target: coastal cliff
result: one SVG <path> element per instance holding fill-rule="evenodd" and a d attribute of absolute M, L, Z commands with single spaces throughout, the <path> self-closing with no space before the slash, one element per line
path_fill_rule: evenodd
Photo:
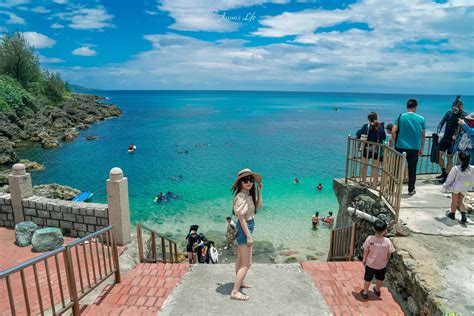
<path fill-rule="evenodd" d="M 76 94 L 71 94 L 68 98 L 64 100 L 55 107 L 49 107 L 39 108 L 35 111 L 26 112 L 24 111 L 16 111 L 0 112 L 0 165 L 10 165 L 18 162 L 19 158 L 14 150 L 17 144 L 23 141 L 30 141 L 42 143 L 43 148 L 53 148 L 58 146 L 61 140 L 70 141 L 79 135 L 79 131 L 87 128 L 92 123 L 103 120 L 107 118 L 120 116 L 123 112 L 116 105 L 107 105 L 97 102 L 102 98 L 94 95 Z"/>

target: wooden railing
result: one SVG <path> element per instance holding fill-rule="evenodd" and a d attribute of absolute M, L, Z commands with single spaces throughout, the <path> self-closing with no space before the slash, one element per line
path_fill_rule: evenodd
<path fill-rule="evenodd" d="M 356 230 L 355 227 L 355 222 L 351 225 L 343 228 L 335 229 L 331 229 L 330 244 L 329 253 L 328 257 L 328 261 L 352 261 L 354 253 L 355 235 Z"/>
<path fill-rule="evenodd" d="M 139 258 L 140 262 L 144 263 L 146 262 L 150 262 L 154 263 L 159 262 L 163 262 L 178 263 L 177 243 L 172 240 L 141 224 L 137 224 L 137 238 Z M 157 244 L 157 239 L 160 238 L 160 245 Z"/>
<path fill-rule="evenodd" d="M 115 282 L 120 284 L 120 273 L 117 249 L 114 240 L 111 225 L 94 233 L 53 250 L 6 270 L 0 272 L 0 281 L 5 280 L 5 291 L 0 283 L 0 299 L 8 299 L 10 315 L 18 315 L 45 314 L 60 315 L 71 309 L 73 316 L 80 315 L 79 301 L 111 275 L 115 273 Z M 0 310 L 1 315 L 4 311 Z"/>
<path fill-rule="evenodd" d="M 405 162 L 405 154 L 401 154 L 394 149 L 381 144 L 354 138 L 348 137 L 345 182 L 353 181 L 368 187 L 378 192 L 380 199 L 384 199 L 392 210 L 396 221 L 398 222 Z"/>

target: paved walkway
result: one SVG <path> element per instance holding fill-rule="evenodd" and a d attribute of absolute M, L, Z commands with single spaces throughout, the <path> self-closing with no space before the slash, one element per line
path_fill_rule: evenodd
<path fill-rule="evenodd" d="M 158 311 L 172 291 L 184 275 L 188 272 L 189 264 L 165 264 L 161 263 L 155 264 L 147 264 L 141 263 L 124 275 L 120 284 L 113 284 L 106 287 L 102 293 L 96 300 L 94 304 L 83 308 L 82 315 L 98 315 L 102 316 L 109 315 L 156 315 Z M 193 298 L 198 301 L 199 297 L 196 296 Z"/>
<path fill-rule="evenodd" d="M 367 315 L 388 316 L 405 315 L 401 308 L 386 287 L 381 288 L 382 295 L 379 299 L 373 292 L 369 292 L 369 301 L 362 301 L 359 293 L 362 288 L 363 282 L 364 266 L 359 262 L 303 262 L 301 265 L 313 281 L 324 297 L 325 301 L 330 306 L 334 316 L 345 315 L 352 315 L 356 316 Z"/>
<path fill-rule="evenodd" d="M 446 211 L 450 208 L 451 200 L 450 195 L 441 192 L 441 185 L 434 180 L 435 175 L 421 176 L 417 177 L 416 189 L 417 193 L 413 196 L 409 196 L 405 185 L 403 188 L 400 211 L 400 220 L 406 223 L 408 228 L 413 232 L 428 235 L 453 236 L 474 236 L 474 223 L 470 222 L 464 227 L 457 221 L 461 219 L 461 215 L 458 211 L 456 214 L 456 221 L 451 220 L 445 216 Z"/>
<path fill-rule="evenodd" d="M 234 282 L 235 269 L 234 264 L 223 264 L 209 265 L 201 264 L 192 266 L 191 270 L 171 294 L 166 303 L 160 311 L 160 315 L 284 315 L 316 315 L 321 316 L 330 315 L 330 309 L 319 292 L 308 277 L 299 264 L 253 264 L 245 281 L 254 287 L 243 291 L 251 297 L 247 302 L 231 300 L 230 295 Z"/>

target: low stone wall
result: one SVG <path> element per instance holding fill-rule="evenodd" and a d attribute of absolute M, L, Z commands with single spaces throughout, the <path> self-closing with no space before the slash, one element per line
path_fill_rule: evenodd
<path fill-rule="evenodd" d="M 56 227 L 61 229 L 64 235 L 72 237 L 82 237 L 97 230 L 109 225 L 108 208 L 108 204 L 87 203 L 67 201 L 34 196 L 22 200 L 23 210 L 26 221 L 31 221 L 42 227 Z"/>
<path fill-rule="evenodd" d="M 11 199 L 10 194 L 1 194 L 0 192 L 0 227 L 14 227 L 15 223 L 14 222 L 12 205 L 11 204 Z"/>

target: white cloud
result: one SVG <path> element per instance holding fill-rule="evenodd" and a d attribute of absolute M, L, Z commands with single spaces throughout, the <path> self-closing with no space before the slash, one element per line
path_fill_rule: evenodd
<path fill-rule="evenodd" d="M 67 0 L 52 0 L 52 2 L 59 4 L 65 4 L 69 1 Z"/>
<path fill-rule="evenodd" d="M 45 13 L 50 13 L 51 11 L 42 6 L 39 6 L 32 8 L 31 11 L 36 13 L 40 13 L 44 14 Z"/>
<path fill-rule="evenodd" d="M 14 13 L 13 12 L 5 11 L 0 11 L 0 14 L 3 14 L 8 16 L 8 18 L 5 23 L 8 24 L 25 24 L 25 20 Z"/>
<path fill-rule="evenodd" d="M 96 56 L 97 52 L 94 50 L 88 47 L 83 46 L 83 47 L 78 48 L 73 50 L 72 53 L 73 55 L 84 56 Z"/>
<path fill-rule="evenodd" d="M 30 2 L 29 0 L 1 0 L 0 3 L 0 7 L 4 7 L 9 8 L 24 4 L 26 4 Z"/>
<path fill-rule="evenodd" d="M 236 31 L 239 27 L 239 23 L 226 19 L 222 18 L 223 11 L 244 7 L 249 7 L 266 3 L 286 3 L 290 0 L 218 0 L 220 1 L 210 0 L 191 1 L 187 0 L 160 0 L 158 6 L 159 9 L 167 12 L 176 22 L 168 28 L 179 30 L 194 31 L 202 31 L 225 32 Z"/>
<path fill-rule="evenodd" d="M 48 48 L 53 47 L 56 43 L 56 41 L 43 34 L 35 32 L 23 32 L 22 34 L 29 43 L 31 45 L 38 49 L 44 48 Z"/>
<path fill-rule="evenodd" d="M 157 15 L 158 13 L 158 12 L 150 10 L 146 10 L 145 13 L 149 15 Z"/>
<path fill-rule="evenodd" d="M 51 26 L 51 28 L 56 29 L 64 28 L 65 27 L 61 24 L 57 23 L 53 23 Z"/>
<path fill-rule="evenodd" d="M 245 40 L 227 40 L 216 42 L 209 42 L 175 34 L 154 34 L 144 36 L 151 43 L 153 48 L 137 55 L 129 61 L 121 64 L 107 65 L 93 69 L 81 67 L 56 69 L 68 80 L 99 88 L 128 89 L 236 89 L 259 90 L 293 90 L 414 93 L 461 93 L 472 94 L 473 71 L 465 66 L 472 63 L 471 57 L 463 55 L 450 55 L 434 52 L 430 54 L 415 52 L 375 52 L 370 56 L 370 42 L 365 43 L 359 52 L 352 44 L 340 47 L 329 45 L 298 45 L 287 43 L 259 46 L 245 46 Z M 366 37 L 365 31 L 353 30 L 338 39 L 342 44 L 351 37 L 356 41 Z"/>
<path fill-rule="evenodd" d="M 41 55 L 39 55 L 39 59 L 40 63 L 47 63 L 51 64 L 62 63 L 64 62 L 64 60 L 59 58 L 52 58 Z"/>
<path fill-rule="evenodd" d="M 54 17 L 58 17 L 63 20 L 71 22 L 68 25 L 70 28 L 82 30 L 101 30 L 107 28 L 114 27 L 114 24 L 110 23 L 113 18 L 113 15 L 109 14 L 103 6 L 101 6 L 94 8 L 82 8 L 76 9 L 70 12 L 59 13 L 54 15 Z"/>

